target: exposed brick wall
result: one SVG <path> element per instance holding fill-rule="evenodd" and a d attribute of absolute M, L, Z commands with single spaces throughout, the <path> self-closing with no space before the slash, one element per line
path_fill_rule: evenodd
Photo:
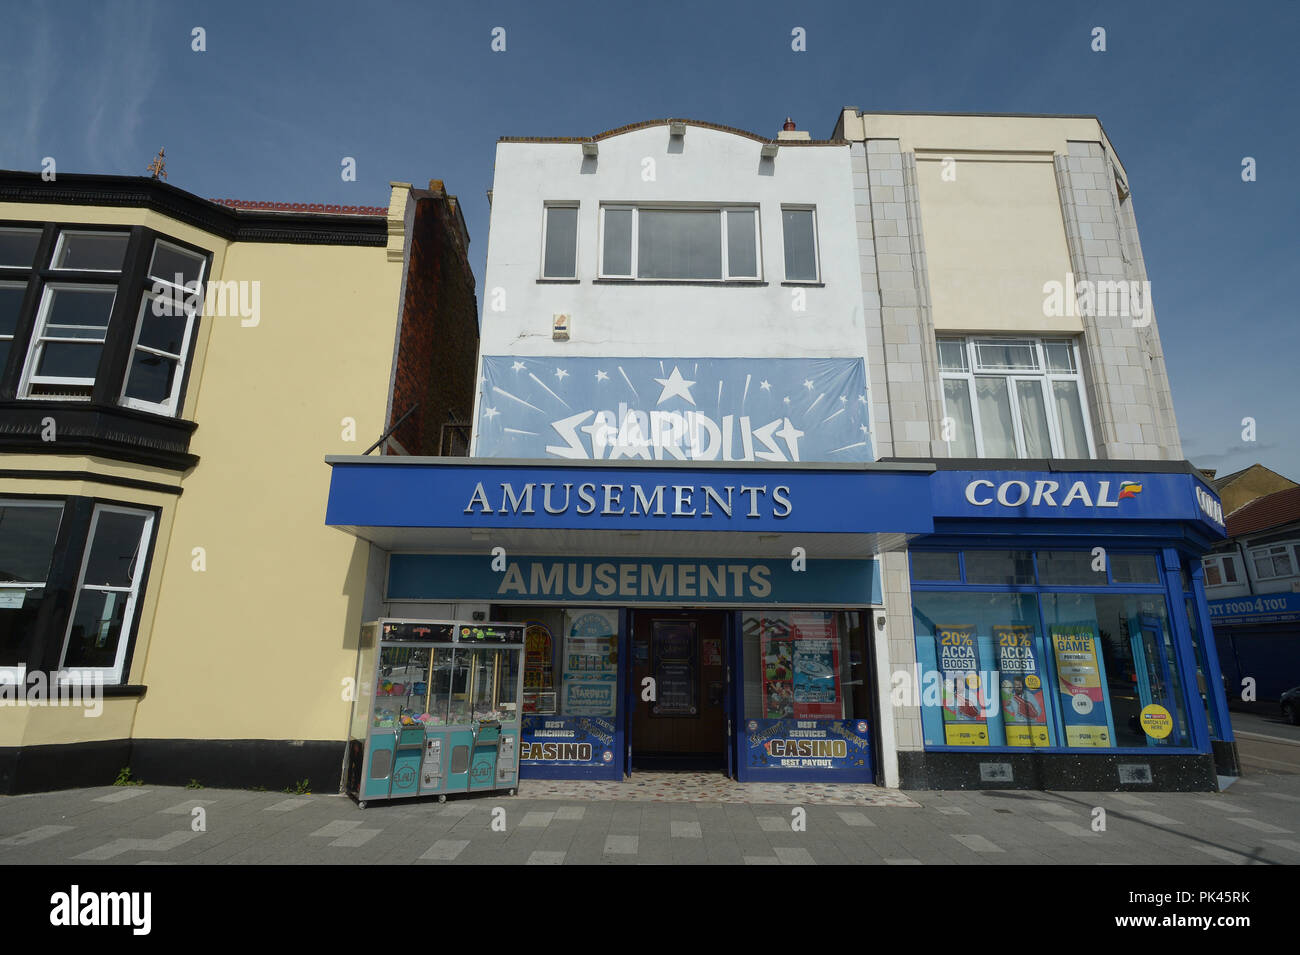
<path fill-rule="evenodd" d="M 469 423 L 472 412 L 478 340 L 477 309 L 474 278 L 459 234 L 455 208 L 445 196 L 419 198 L 413 228 L 401 333 L 397 358 L 390 425 L 416 403 L 420 408 L 395 431 L 394 438 L 412 455 L 439 455 L 442 425 L 454 420 Z M 468 451 L 453 447 L 449 452 L 463 454 Z"/>

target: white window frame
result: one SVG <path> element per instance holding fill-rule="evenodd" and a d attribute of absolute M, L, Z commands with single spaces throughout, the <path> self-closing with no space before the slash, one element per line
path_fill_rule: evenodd
<path fill-rule="evenodd" d="M 1202 559 L 1203 574 L 1205 575 L 1205 587 L 1211 587 L 1236 586 L 1244 582 L 1243 576 L 1239 571 L 1235 555 L 1230 553 L 1209 554 Z M 1208 575 L 1212 567 L 1219 576 L 1221 582 L 1214 584 L 1209 582 Z M 1235 579 L 1229 580 L 1224 572 L 1225 568 L 1231 568 Z"/>
<path fill-rule="evenodd" d="M 120 684 L 127 649 L 132 640 L 132 628 L 138 606 L 139 593 L 143 582 L 143 569 L 151 544 L 155 513 L 149 510 L 97 503 L 94 508 L 75 588 L 59 662 L 57 678 L 60 683 L 79 683 L 92 674 L 101 674 L 104 684 Z M 80 666 L 70 670 L 64 665 L 70 645 L 71 632 L 74 625 L 83 590 L 126 594 L 126 605 L 114 663 L 111 667 L 94 667 Z M 101 515 L 107 513 L 119 513 L 145 517 L 140 539 L 131 573 L 131 586 L 127 588 L 98 585 L 87 586 L 84 582 Z"/>
<path fill-rule="evenodd" d="M 0 498 L 0 508 L 11 507 L 27 507 L 57 509 L 59 513 L 59 524 L 56 528 L 56 547 L 58 528 L 62 526 L 65 502 L 58 500 L 49 500 L 14 498 Z M 48 566 L 46 572 L 47 579 L 43 581 L 0 581 L 0 592 L 7 591 L 21 590 L 26 594 L 29 590 L 44 589 L 48 584 Z M 0 666 L 0 684 L 21 683 L 25 680 L 26 670 L 25 665 L 9 666 Z"/>
<path fill-rule="evenodd" d="M 107 341 L 112 312 L 119 289 L 117 284 L 68 283 L 48 282 L 42 291 L 42 297 L 19 385 L 18 394 L 19 398 L 29 398 L 34 385 L 86 387 L 93 387 L 97 379 L 59 376 L 43 376 L 36 373 L 45 342 L 93 343 L 95 339 L 81 338 L 50 337 L 45 334 L 50 308 L 54 297 L 53 293 L 63 290 L 84 291 L 89 290 L 108 291 L 114 293 L 109 309 L 109 320 L 104 327 L 104 337 L 97 341 L 102 347 Z M 90 396 L 60 396 L 60 400 L 90 400 Z M 89 328 L 99 326 L 77 326 Z"/>
<path fill-rule="evenodd" d="M 543 207 L 543 220 L 541 254 L 539 265 L 539 278 L 543 281 L 571 281 L 578 278 L 580 268 L 581 224 L 580 201 L 545 201 Z M 546 253 L 548 238 L 550 213 L 552 209 L 575 209 L 574 266 L 572 276 L 546 275 Z"/>
<path fill-rule="evenodd" d="M 201 298 L 206 278 L 207 256 L 200 252 L 156 237 L 144 278 L 152 290 L 159 282 L 167 289 L 172 290 L 175 295 L 184 299 Z M 174 276 L 165 278 L 154 274 L 154 265 L 159 248 L 164 246 L 179 254 L 199 259 L 200 267 L 196 288 L 187 288 L 173 282 Z"/>
<path fill-rule="evenodd" d="M 620 203 L 601 203 L 599 220 L 598 277 L 604 279 L 629 280 L 648 283 L 681 282 L 719 284 L 759 282 L 763 280 L 763 253 L 760 208 L 757 203 L 712 203 L 692 204 L 650 203 L 642 204 Z M 719 240 L 721 249 L 720 278 L 644 278 L 639 275 L 639 215 L 642 210 L 658 212 L 679 212 L 694 211 L 719 213 Z M 731 275 L 728 251 L 728 212 L 733 211 L 752 213 L 755 233 L 755 275 Z M 630 274 L 619 274 L 606 271 L 604 255 L 605 247 L 605 213 L 610 210 L 632 212 L 630 262 Z"/>
<path fill-rule="evenodd" d="M 813 248 L 815 277 L 811 279 L 792 279 L 786 274 L 784 280 L 786 284 L 803 285 L 819 285 L 822 281 L 820 262 L 819 219 L 815 205 L 805 204 L 783 204 L 779 207 L 782 214 L 781 224 L 782 254 L 782 266 L 783 274 L 785 269 L 784 244 L 784 215 L 785 211 L 799 212 L 806 211 L 812 214 Z"/>
<path fill-rule="evenodd" d="M 179 412 L 178 402 L 185 374 L 187 360 L 198 312 L 186 302 L 171 307 L 184 308 L 185 326 L 179 355 L 168 353 L 150 346 L 141 345 L 139 341 L 146 310 L 152 308 L 152 302 L 160 296 L 147 289 L 142 296 L 141 306 L 138 313 L 118 404 L 124 407 L 175 417 Z M 127 396 L 126 392 L 129 384 L 137 350 L 176 362 L 177 366 L 170 394 L 164 402 L 157 403 Z M 174 283 L 166 283 L 174 288 Z"/>
<path fill-rule="evenodd" d="M 1300 576 L 1300 556 L 1297 552 L 1296 545 L 1291 543 L 1274 543 L 1251 548 L 1248 554 L 1256 580 L 1277 580 Z M 1262 557 L 1268 557 L 1271 566 L 1273 559 L 1279 556 L 1286 556 L 1291 566 L 1291 572 L 1286 574 L 1260 574 L 1256 559 Z M 1274 554 L 1273 551 L 1281 551 L 1281 554 Z"/>
<path fill-rule="evenodd" d="M 962 342 L 966 371 L 951 371 L 940 368 L 940 394 L 946 419 L 950 416 L 942 380 L 963 380 L 967 382 L 977 458 L 986 457 L 976 386 L 976 378 L 1000 378 L 1007 381 L 1017 458 L 1028 458 L 1020 413 L 1016 381 L 1037 381 L 1044 398 L 1051 447 L 1049 456 L 1055 458 L 1063 457 L 1063 443 L 1052 385 L 1054 381 L 1070 381 L 1076 383 L 1090 458 L 1095 456 L 1095 445 L 1091 427 L 1088 398 L 1082 374 L 1078 339 L 994 336 L 963 337 L 940 334 L 937 339 Z M 993 345 L 1034 345 L 1037 371 L 985 369 L 980 366 L 978 359 L 978 344 Z M 1046 346 L 1049 342 L 1070 344 L 1074 370 L 1068 373 L 1050 371 L 1046 358 Z M 936 360 L 938 360 L 938 345 L 936 341 Z"/>
<path fill-rule="evenodd" d="M 106 236 L 117 237 L 125 240 L 123 254 L 123 265 L 125 264 L 126 248 L 129 244 L 131 233 L 118 230 L 61 229 L 50 261 L 50 270 L 59 272 L 101 274 L 113 274 L 122 275 L 123 266 L 113 269 L 80 269 L 57 266 L 67 236 Z"/>

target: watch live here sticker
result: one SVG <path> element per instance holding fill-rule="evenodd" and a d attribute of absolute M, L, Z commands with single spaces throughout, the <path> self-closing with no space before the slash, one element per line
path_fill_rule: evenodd
<path fill-rule="evenodd" d="M 1165 739 L 1171 734 L 1173 726 L 1171 714 L 1166 708 L 1158 704 L 1151 704 L 1142 709 L 1139 717 L 1142 728 L 1148 735 L 1156 739 Z"/>

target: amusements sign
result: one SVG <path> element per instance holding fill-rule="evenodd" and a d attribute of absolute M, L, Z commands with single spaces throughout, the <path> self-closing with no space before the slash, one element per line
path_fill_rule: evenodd
<path fill-rule="evenodd" d="M 868 778 L 871 770 L 871 749 L 868 723 L 864 720 L 749 719 L 745 724 L 745 733 L 742 739 L 747 767 L 758 769 L 806 769 L 851 770 Z"/>
<path fill-rule="evenodd" d="M 943 682 L 943 714 L 946 745 L 987 746 L 989 742 L 980 686 L 978 646 L 974 627 L 966 624 L 936 627 L 939 668 Z"/>
<path fill-rule="evenodd" d="M 696 625 L 694 621 L 656 620 L 653 622 L 652 669 L 655 681 L 656 700 L 650 709 L 653 716 L 698 716 L 698 682 Z"/>
<path fill-rule="evenodd" d="M 1000 673 L 1000 696 L 1007 746 L 1050 746 L 1046 717 L 1041 671 L 1035 653 L 1034 640 L 1035 628 L 1030 625 L 998 625 L 993 627 L 994 642 L 998 650 L 998 666 Z"/>
<path fill-rule="evenodd" d="M 1065 723 L 1067 746 L 1109 748 L 1112 744 L 1105 696 L 1098 659 L 1095 629 L 1090 625 L 1053 626 L 1051 636 L 1058 674 L 1058 691 Z"/>

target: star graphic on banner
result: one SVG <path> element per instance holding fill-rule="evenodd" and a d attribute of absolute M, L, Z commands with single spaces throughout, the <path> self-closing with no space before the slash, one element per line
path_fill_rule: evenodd
<path fill-rule="evenodd" d="M 803 383 L 806 389 L 810 391 L 814 389 L 814 385 L 812 381 L 806 379 Z"/>
<path fill-rule="evenodd" d="M 864 425 L 860 426 L 860 430 L 866 435 L 868 434 L 868 426 Z"/>
<path fill-rule="evenodd" d="M 839 399 L 841 403 L 847 403 L 847 397 L 845 396 L 840 396 Z"/>
<path fill-rule="evenodd" d="M 497 409 L 490 407 L 486 407 L 484 411 L 484 415 L 487 419 L 491 419 L 500 413 Z"/>
<path fill-rule="evenodd" d="M 596 374 L 596 378 L 597 382 L 607 381 L 609 377 L 607 373 L 602 370 L 597 370 Z"/>
<path fill-rule="evenodd" d="M 677 366 L 675 366 L 668 378 L 653 378 L 656 382 L 663 386 L 663 390 L 656 404 L 661 404 L 671 397 L 679 396 L 687 400 L 690 404 L 695 405 L 695 401 L 690 393 L 689 388 L 696 383 L 692 380 L 687 380 L 683 378 Z"/>
<path fill-rule="evenodd" d="M 487 380 L 485 376 L 480 376 L 479 381 L 480 386 L 485 385 Z"/>
<path fill-rule="evenodd" d="M 518 372 L 522 370 L 526 367 L 524 363 L 520 361 L 515 361 L 512 365 L 512 371 Z"/>
<path fill-rule="evenodd" d="M 770 391 L 771 387 L 770 382 L 766 380 L 763 380 L 760 386 L 762 390 L 766 391 Z"/>
<path fill-rule="evenodd" d="M 794 447 L 797 440 L 805 435 L 805 431 L 797 430 L 787 418 L 782 429 L 776 432 L 776 436 L 781 438 L 787 442 L 789 446 Z"/>
<path fill-rule="evenodd" d="M 866 402 L 866 398 L 865 394 L 860 394 L 858 397 L 858 401 L 863 404 L 867 403 Z"/>
<path fill-rule="evenodd" d="M 566 370 L 560 368 L 556 368 L 555 375 L 560 382 L 570 373 Z"/>
<path fill-rule="evenodd" d="M 790 398 L 787 396 L 783 398 L 783 402 L 787 405 L 791 403 Z"/>

